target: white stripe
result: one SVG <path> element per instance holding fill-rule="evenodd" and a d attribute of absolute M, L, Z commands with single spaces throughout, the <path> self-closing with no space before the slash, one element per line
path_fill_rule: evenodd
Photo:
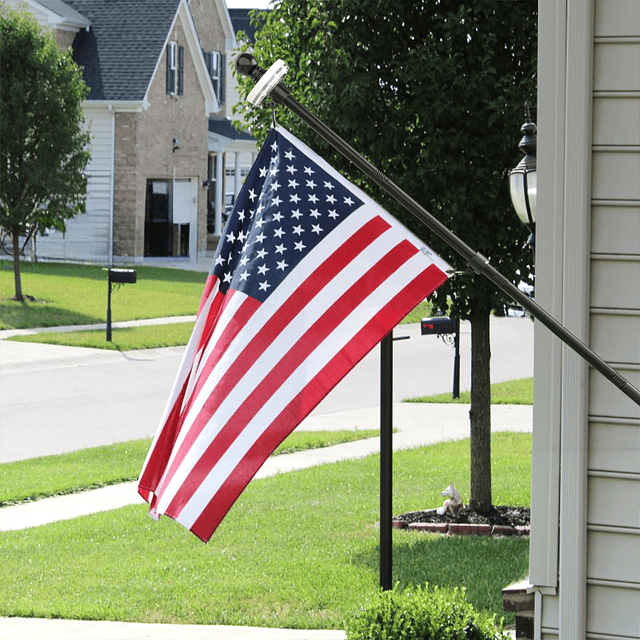
<path fill-rule="evenodd" d="M 390 300 L 389 290 L 397 291 L 426 269 L 422 255 L 418 254 L 405 263 L 385 281 L 381 284 L 336 327 L 299 366 L 289 378 L 263 406 L 221 458 L 184 508 L 177 520 L 189 529 L 197 519 L 203 509 L 242 460 L 252 446 L 295 396 L 307 386 L 330 360 L 335 357 L 372 316 L 372 309 L 378 310 Z"/>
<path fill-rule="evenodd" d="M 228 394 L 193 444 L 164 492 L 158 507 L 160 511 L 166 508 L 190 473 L 202 454 L 224 427 L 247 396 L 247 391 L 255 388 L 289 350 L 291 345 L 301 338 L 334 301 L 344 293 L 346 283 L 353 283 L 385 254 L 395 246 L 403 237 L 392 228 L 384 232 L 358 255 L 302 308 L 299 313 L 265 350 Z M 247 343 L 246 335 L 253 336 L 261 329 L 280 304 L 272 305 L 270 297 L 256 312 L 245 328 L 226 350 L 224 355 L 211 372 L 196 401 L 185 418 L 180 440 L 182 441 L 198 416 L 204 403 L 229 367 L 237 359 Z M 431 263 L 418 253 L 423 266 Z M 250 326 L 255 323 L 259 328 Z"/>

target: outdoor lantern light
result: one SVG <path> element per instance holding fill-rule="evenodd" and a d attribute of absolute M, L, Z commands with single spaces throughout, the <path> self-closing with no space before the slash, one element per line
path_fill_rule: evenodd
<path fill-rule="evenodd" d="M 519 218 L 532 232 L 528 243 L 533 244 L 536 216 L 537 173 L 536 168 L 537 127 L 531 120 L 528 103 L 525 103 L 525 122 L 520 130 L 524 135 L 518 147 L 525 156 L 520 162 L 509 174 L 510 193 L 513 205 Z"/>

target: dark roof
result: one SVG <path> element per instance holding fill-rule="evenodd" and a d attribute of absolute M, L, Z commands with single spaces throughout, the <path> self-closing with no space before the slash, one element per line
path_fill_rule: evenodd
<path fill-rule="evenodd" d="M 250 134 L 244 131 L 239 131 L 234 128 L 229 119 L 218 119 L 210 117 L 209 119 L 208 130 L 213 133 L 235 140 L 244 140 L 253 141 L 254 139 Z"/>
<path fill-rule="evenodd" d="M 236 34 L 240 31 L 246 33 L 249 39 L 249 42 L 253 43 L 255 39 L 255 35 L 256 27 L 251 22 L 250 12 L 254 9 L 228 9 L 234 30 Z"/>
<path fill-rule="evenodd" d="M 74 59 L 84 70 L 84 80 L 90 88 L 89 100 L 140 100 L 144 98 L 181 0 L 64 0 L 67 4 L 91 21 L 91 30 L 79 32 L 73 43 Z"/>

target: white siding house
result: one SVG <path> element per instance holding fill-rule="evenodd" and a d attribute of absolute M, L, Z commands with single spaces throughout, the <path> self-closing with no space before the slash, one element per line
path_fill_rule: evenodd
<path fill-rule="evenodd" d="M 536 295 L 541 304 L 635 386 L 640 388 L 640 2 L 636 0 L 539 0 L 538 217 L 536 228 Z M 537 638 L 640 638 L 640 407 L 538 325 L 535 336 L 535 386 L 530 579 L 536 600 L 535 633 Z"/>

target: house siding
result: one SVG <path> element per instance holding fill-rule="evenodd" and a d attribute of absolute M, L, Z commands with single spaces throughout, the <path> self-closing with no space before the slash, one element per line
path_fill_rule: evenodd
<path fill-rule="evenodd" d="M 111 160 L 112 152 L 113 119 L 110 113 L 85 113 L 85 121 L 92 135 L 92 157 L 86 169 L 87 177 L 86 212 L 68 221 L 66 234 L 50 230 L 46 236 L 39 237 L 37 241 L 37 251 L 40 258 L 46 259 L 79 260 L 105 262 L 108 258 L 112 188 L 111 174 L 112 170 Z"/>
<path fill-rule="evenodd" d="M 583 303 L 588 319 L 587 344 L 631 383 L 640 389 L 640 4 L 635 0 L 592 0 L 592 33 L 593 80 L 585 108 L 591 110 L 591 131 L 581 133 L 589 136 L 591 178 L 588 214 L 581 227 L 571 229 L 569 235 L 589 232 L 587 293 Z M 586 593 L 586 607 L 581 607 L 576 595 L 576 610 L 570 611 L 574 588 L 563 572 L 562 558 L 555 588 L 538 586 L 536 635 L 541 638 L 571 637 L 565 629 L 583 627 L 586 638 L 640 638 L 640 435 L 640 408 L 595 370 L 589 370 L 587 391 L 588 415 L 586 423 L 586 475 L 584 487 L 584 533 L 577 536 L 585 541 L 584 571 L 575 571 L 582 581 L 581 590 Z M 540 86 L 543 106 L 551 91 L 558 91 L 560 74 L 569 75 L 569 63 L 559 72 L 542 58 L 540 77 L 554 73 L 556 79 Z M 561 374 L 555 376 L 556 393 L 562 393 L 564 403 L 574 391 Z M 558 40 L 558 31 L 540 29 L 540 47 Z M 563 0 L 567 18 L 567 32 L 571 27 L 572 6 L 585 0 Z M 539 479 L 533 485 L 534 494 L 554 488 L 553 478 L 545 483 Z M 552 388 L 541 384 L 541 395 L 536 390 L 536 403 L 549 401 Z M 557 542 L 551 535 L 545 543 L 550 557 L 558 553 Z M 537 345 L 535 357 L 550 362 L 550 350 Z M 554 203 L 561 209 L 570 206 L 561 188 Z M 543 278 L 537 277 L 537 290 L 552 285 L 542 269 Z M 560 440 L 571 438 L 570 426 L 562 422 Z M 562 520 L 564 511 L 560 509 L 558 532 L 572 524 Z M 549 15 L 553 9 L 541 0 L 540 11 Z M 555 169 L 567 174 L 568 160 Z M 552 124 L 539 117 L 539 129 Z M 560 482 L 561 501 L 569 498 Z M 538 263 L 548 250 L 540 248 L 537 257 Z M 543 109 L 546 116 L 564 117 Z M 555 152 L 555 161 L 562 161 L 562 153 Z M 556 512 L 549 510 L 548 517 L 554 520 Z M 567 473 L 559 464 L 557 474 Z M 546 225 L 541 213 L 539 225 Z M 540 549 L 532 539 L 532 549 Z M 549 24 L 542 15 L 541 25 Z M 566 122 L 574 115 L 567 112 Z M 566 145 L 573 143 L 568 135 Z"/>

